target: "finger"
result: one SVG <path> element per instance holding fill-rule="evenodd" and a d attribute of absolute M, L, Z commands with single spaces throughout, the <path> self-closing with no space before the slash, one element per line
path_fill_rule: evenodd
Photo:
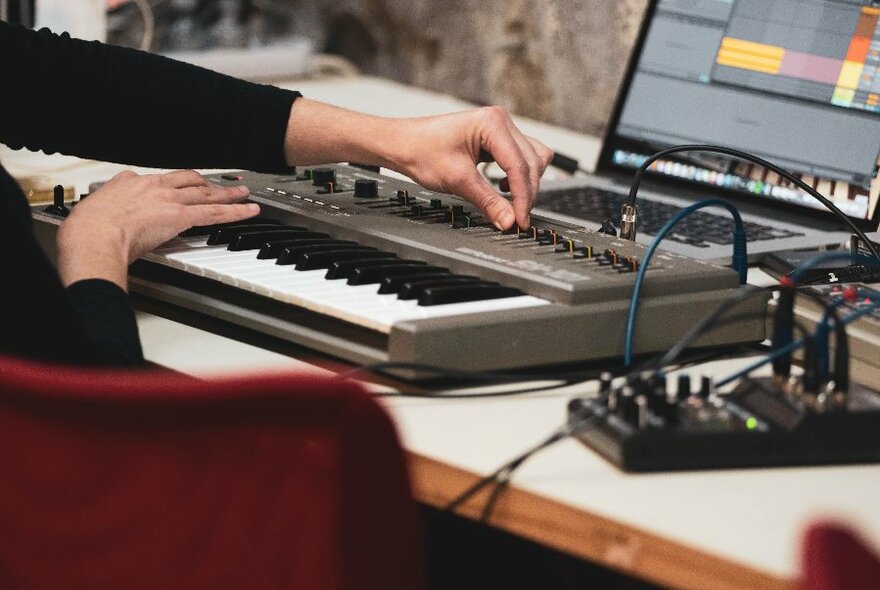
<path fill-rule="evenodd" d="M 521 199 L 514 202 L 514 207 L 518 220 L 524 215 L 529 223 L 530 212 L 537 199 L 538 190 L 541 176 L 543 174 L 544 166 L 535 148 L 521 132 L 515 127 L 511 121 L 508 127 L 513 137 L 529 164 L 529 178 L 530 188 L 528 201 Z"/>
<path fill-rule="evenodd" d="M 540 159 L 542 164 L 541 174 L 549 166 L 555 153 L 551 149 L 541 142 L 529 136 L 525 136 L 526 138 L 534 148 Z"/>
<path fill-rule="evenodd" d="M 510 228 L 516 220 L 513 208 L 507 200 L 496 192 L 475 167 L 466 169 L 456 183 L 453 192 L 477 206 L 485 216 L 497 227 L 502 230 Z"/>
<path fill-rule="evenodd" d="M 222 204 L 238 202 L 246 198 L 249 194 L 248 188 L 244 186 L 230 187 L 223 187 L 209 183 L 208 185 L 187 187 L 176 189 L 171 193 L 174 200 L 180 203 L 188 205 L 211 204 Z"/>
<path fill-rule="evenodd" d="M 517 223 L 522 227 L 528 227 L 530 204 L 534 198 L 534 191 L 530 178 L 530 165 L 510 131 L 507 124 L 509 117 L 504 109 L 489 106 L 481 139 L 483 146 L 493 157 L 496 162 L 507 175 L 513 200 Z"/>
<path fill-rule="evenodd" d="M 227 223 L 238 221 L 252 217 L 258 214 L 260 210 L 259 205 L 252 203 L 245 204 L 210 204 L 189 206 L 184 209 L 188 227 L 197 226 Z"/>
<path fill-rule="evenodd" d="M 159 178 L 164 185 L 176 188 L 180 188 L 204 185 L 209 184 L 206 178 L 194 170 L 179 170 L 160 175 Z"/>

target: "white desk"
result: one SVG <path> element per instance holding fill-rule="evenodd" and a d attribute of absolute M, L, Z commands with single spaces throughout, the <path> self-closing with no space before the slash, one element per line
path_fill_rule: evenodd
<path fill-rule="evenodd" d="M 806 524 L 824 515 L 854 523 L 866 536 L 880 542 L 880 466 L 749 470 L 626 476 L 574 441 L 566 441 L 534 457 L 514 476 L 515 487 L 499 501 L 491 522 L 496 526 L 578 556 L 669 586 L 696 588 L 785 588 L 797 576 L 800 535 Z M 575 391 L 571 389 L 499 399 L 447 400 L 386 399 L 411 458 L 413 479 L 418 499 L 440 507 L 463 490 L 477 474 L 485 474 L 542 439 L 565 420 L 565 403 Z M 141 312 L 138 320 L 148 360 L 203 377 L 228 372 L 303 368 L 301 361 Z M 469 106 L 461 101 L 374 78 L 288 84 L 313 98 L 377 114 L 409 116 L 459 110 Z M 72 158 L 3 153 L 0 157 L 11 171 L 57 168 L 54 175 L 84 192 L 89 181 L 106 178 L 121 167 L 107 164 L 77 165 Z M 596 158 L 599 140 L 531 121 L 518 121 L 525 131 L 589 166 Z M 723 376 L 740 362 L 727 360 L 707 367 L 709 373 Z M 484 499 L 478 496 L 464 511 L 477 515 Z"/>

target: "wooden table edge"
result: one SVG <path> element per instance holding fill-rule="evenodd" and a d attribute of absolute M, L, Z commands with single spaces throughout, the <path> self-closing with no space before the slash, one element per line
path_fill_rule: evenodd
<path fill-rule="evenodd" d="M 499 499 L 488 522 L 491 526 L 632 576 L 674 588 L 729 590 L 744 589 L 791 590 L 796 587 L 793 582 L 771 574 L 617 522 L 511 486 Z M 441 509 L 479 479 L 479 475 L 412 452 L 407 453 L 413 493 L 417 501 Z M 488 495 L 487 490 L 476 495 L 458 509 L 457 514 L 477 520 Z"/>

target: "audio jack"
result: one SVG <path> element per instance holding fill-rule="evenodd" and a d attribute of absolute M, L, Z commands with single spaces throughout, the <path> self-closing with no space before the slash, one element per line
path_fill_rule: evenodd
<path fill-rule="evenodd" d="M 636 240 L 637 230 L 637 205 L 628 203 L 624 203 L 621 208 L 621 214 L 620 237 L 627 240 L 634 241 Z"/>

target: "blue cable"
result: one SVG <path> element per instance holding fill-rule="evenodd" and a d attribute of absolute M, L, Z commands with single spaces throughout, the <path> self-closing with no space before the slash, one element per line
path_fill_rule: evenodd
<path fill-rule="evenodd" d="M 804 345 L 804 339 L 794 341 L 786 346 L 774 351 L 763 358 L 741 370 L 717 382 L 715 387 L 721 387 L 738 379 L 746 376 L 756 369 L 772 361 L 778 357 L 792 352 Z M 848 325 L 859 318 L 872 312 L 876 309 L 880 308 L 880 300 L 855 311 L 841 320 L 842 325 Z"/>
<path fill-rule="evenodd" d="M 829 322 L 832 313 L 845 302 L 845 298 L 841 294 L 841 297 L 833 302 L 824 310 L 823 314 L 814 331 L 813 338 L 816 347 L 818 358 L 818 371 L 819 377 L 823 380 L 828 380 L 830 369 L 830 360 L 829 355 L 830 351 L 829 340 L 830 327 Z"/>
<path fill-rule="evenodd" d="M 737 209 L 730 203 L 721 199 L 714 198 L 701 201 L 682 209 L 663 226 L 651 242 L 647 249 L 642 262 L 638 270 L 632 293 L 626 327 L 624 346 L 624 364 L 628 367 L 632 365 L 634 331 L 641 288 L 650 261 L 658 245 L 675 226 L 683 219 L 692 213 L 700 209 L 712 206 L 718 206 L 727 209 L 733 217 L 735 225 L 732 264 L 733 269 L 738 272 L 740 284 L 745 284 L 747 276 L 747 270 L 746 233 L 742 219 Z"/>

